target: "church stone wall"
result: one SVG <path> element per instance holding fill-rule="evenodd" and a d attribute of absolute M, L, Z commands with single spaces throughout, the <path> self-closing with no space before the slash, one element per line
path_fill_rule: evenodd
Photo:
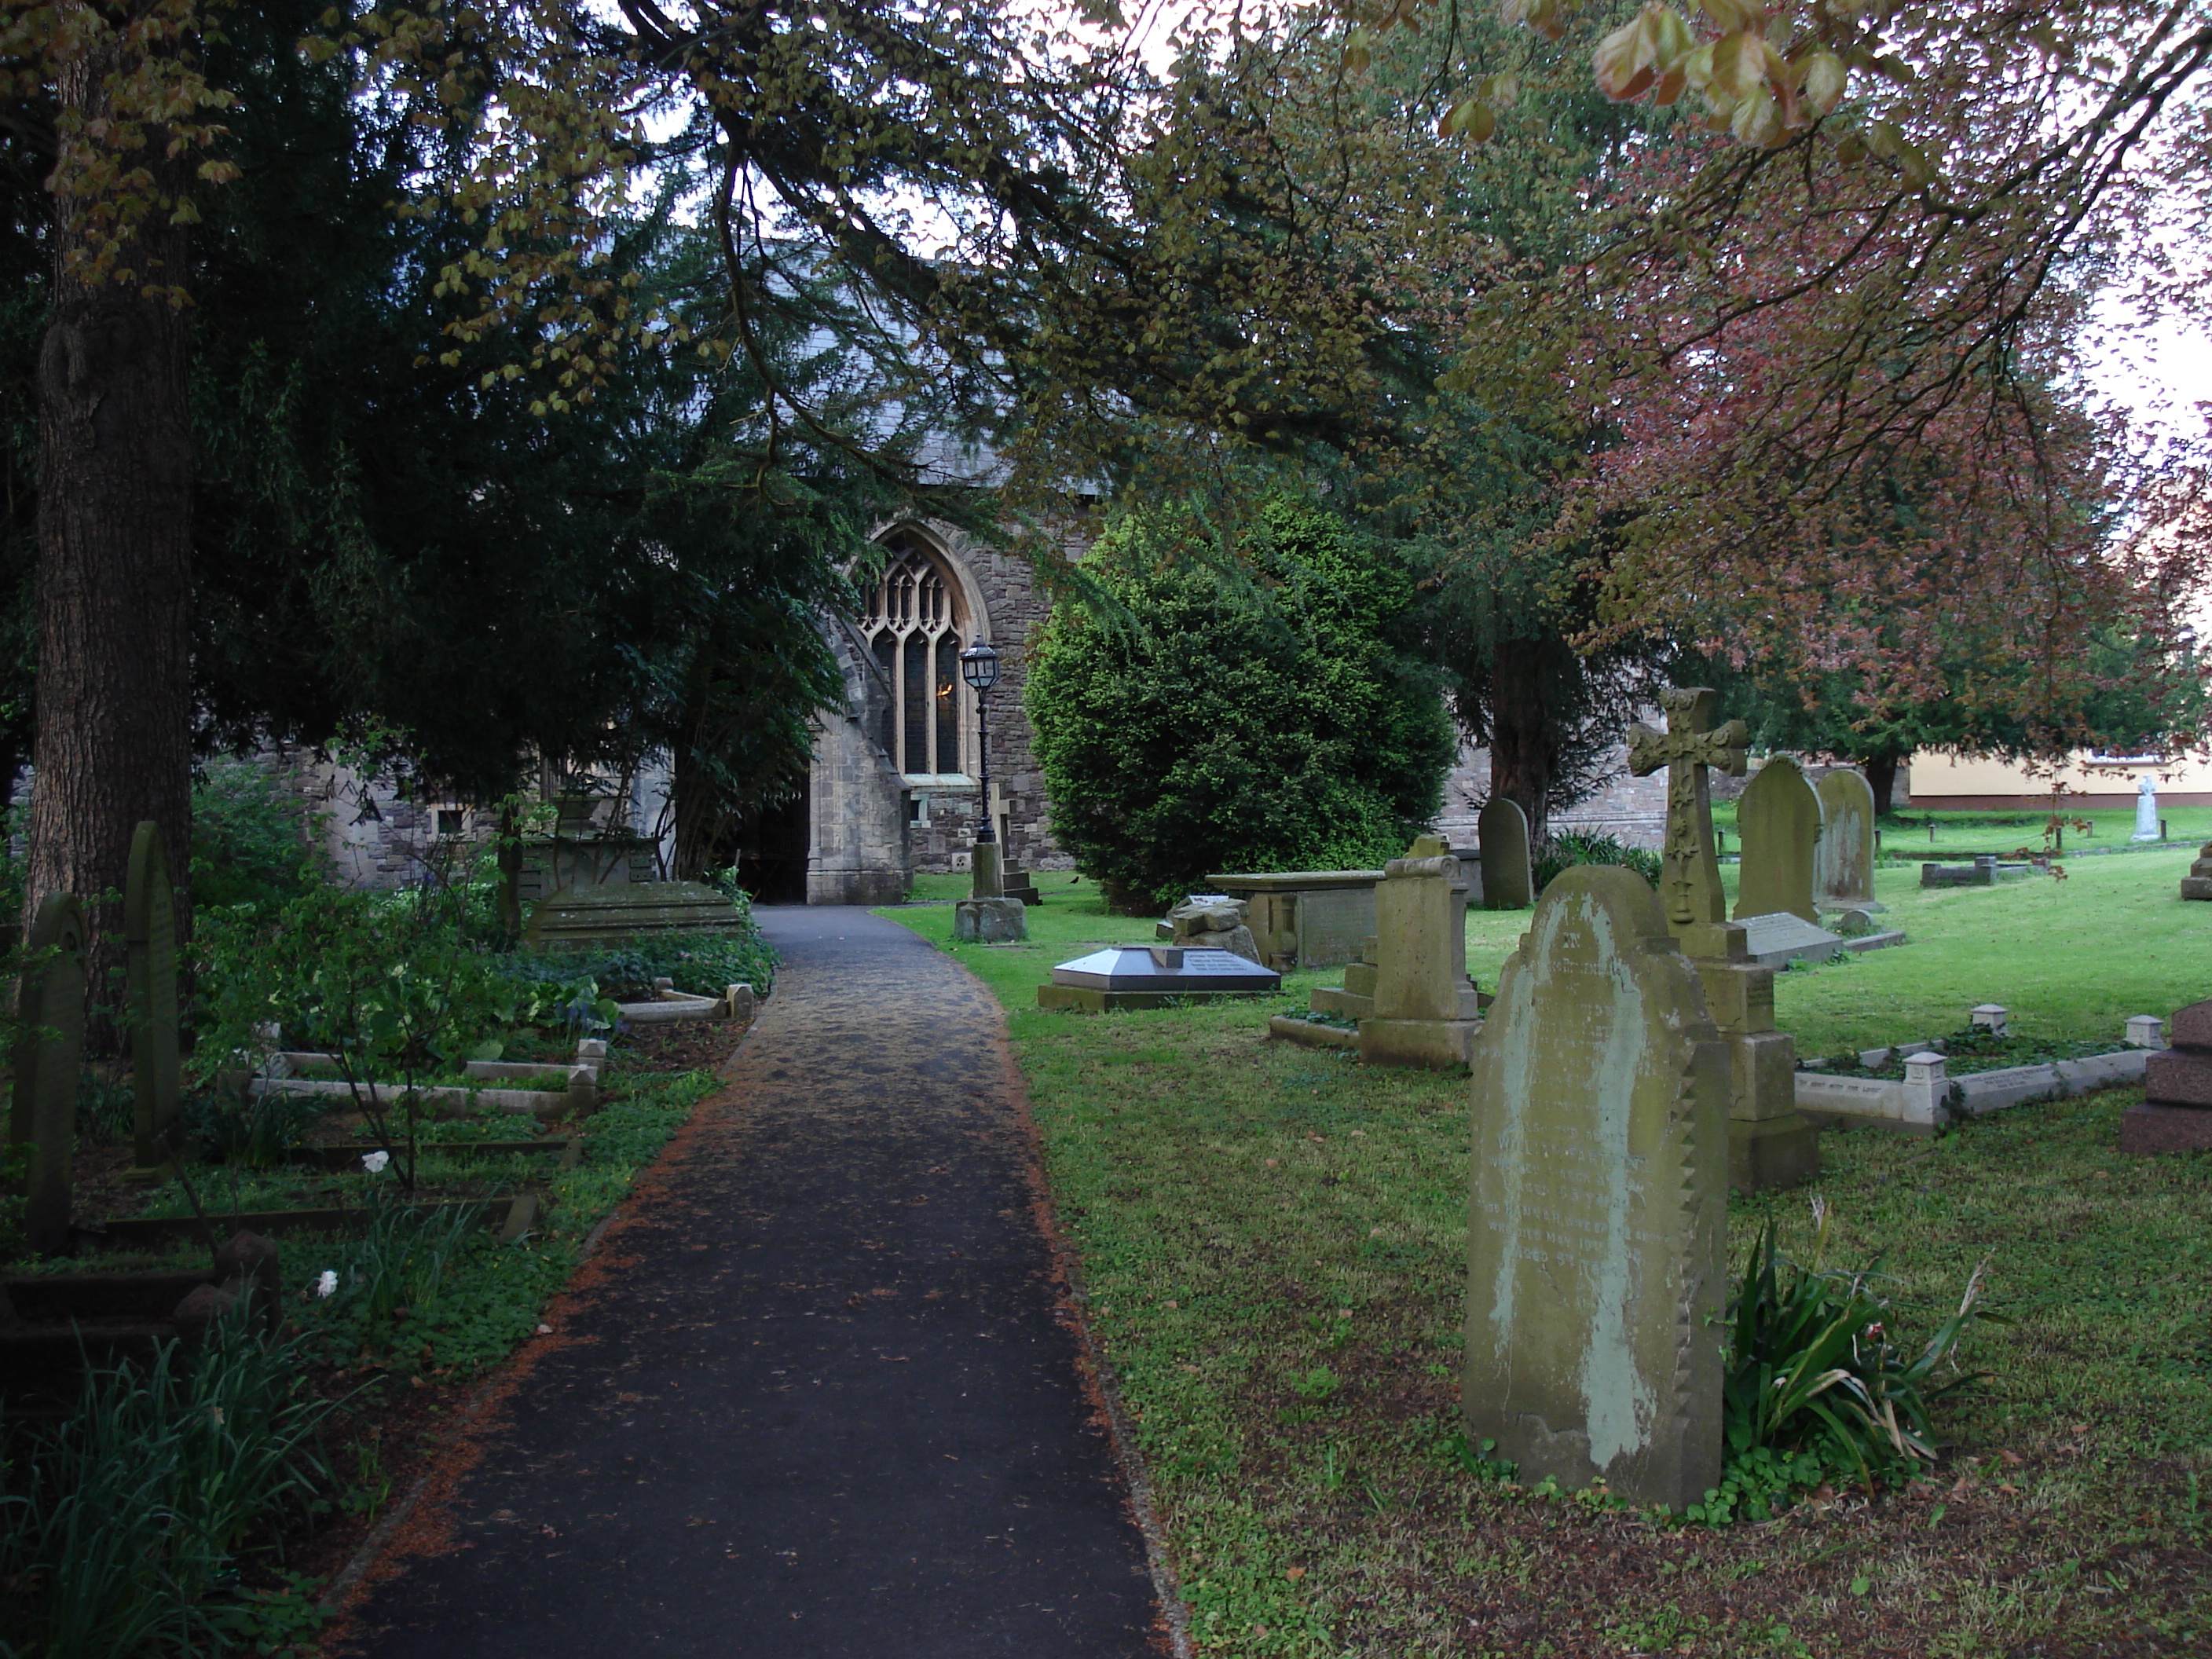
<path fill-rule="evenodd" d="M 809 838 L 806 892 L 809 904 L 880 905 L 905 899 L 912 867 L 907 823 L 908 804 L 904 783 L 873 737 L 890 696 L 878 672 L 845 629 L 832 624 L 829 640 L 846 677 L 844 707 L 819 712 L 814 723 L 815 744 L 809 782 Z"/>
<path fill-rule="evenodd" d="M 1000 551 L 947 525 L 921 520 L 920 526 L 962 574 L 968 596 L 981 604 L 988 619 L 988 638 L 1001 653 L 1001 678 L 988 699 L 986 726 L 991 782 L 999 801 L 1000 831 L 1006 842 L 1004 860 L 1009 866 L 1054 870 L 1072 869 L 1073 862 L 1052 838 L 1042 774 L 1036 761 L 1024 702 L 1030 653 L 1051 610 L 1026 559 Z M 914 789 L 908 815 L 908 845 L 913 869 L 939 872 L 965 869 L 978 820 L 980 799 L 975 787 Z"/>

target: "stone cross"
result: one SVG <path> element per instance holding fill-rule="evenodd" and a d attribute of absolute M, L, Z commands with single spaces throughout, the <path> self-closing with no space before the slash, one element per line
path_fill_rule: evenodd
<path fill-rule="evenodd" d="M 1668 771 L 1668 797 L 1660 894 L 1670 928 L 1679 933 L 1687 927 L 1724 921 L 1726 912 L 1713 842 L 1707 768 L 1717 767 L 1735 776 L 1744 772 L 1749 728 L 1740 718 L 1708 730 L 1717 700 L 1717 692 L 1707 688 L 1661 690 L 1658 698 L 1668 725 L 1664 733 L 1639 721 L 1631 726 L 1627 755 L 1633 775 L 1644 776 L 1665 764 Z"/>

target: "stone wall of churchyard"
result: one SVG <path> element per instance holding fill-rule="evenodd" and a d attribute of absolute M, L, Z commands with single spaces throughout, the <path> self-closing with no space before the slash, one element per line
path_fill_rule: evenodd
<path fill-rule="evenodd" d="M 282 787 L 297 796 L 309 822 L 319 825 L 322 849 L 336 879 L 355 888 L 385 890 L 420 883 L 443 848 L 457 840 L 489 840 L 496 831 L 496 815 L 456 802 L 423 802 L 404 799 L 389 784 L 366 778 L 338 762 L 291 745 L 277 744 L 264 749 L 256 757 Z"/>
<path fill-rule="evenodd" d="M 1042 775 L 1034 755 L 1031 731 L 1024 707 L 1030 652 L 1050 611 L 1049 599 L 1039 592 L 1033 572 L 1025 559 L 993 548 L 946 525 L 930 524 L 925 526 L 947 555 L 963 567 L 989 617 L 991 641 L 1001 653 L 1001 678 L 988 697 L 987 726 L 989 771 L 1008 844 L 1004 860 L 1011 866 L 1052 870 L 1072 869 L 1073 861 L 1052 838 Z M 974 788 L 913 791 L 908 845 L 914 869 L 941 872 L 965 867 L 977 820 L 978 794 Z"/>
<path fill-rule="evenodd" d="M 1551 817 L 1552 830 L 1608 834 L 1629 846 L 1658 848 L 1663 837 L 1667 783 L 1664 771 L 1637 779 L 1627 771 L 1626 745 L 1617 745 L 1606 758 L 1610 781 L 1595 795 L 1571 807 L 1555 810 Z M 1462 744 L 1456 763 L 1446 781 L 1438 827 L 1453 845 L 1474 845 L 1478 811 L 1490 798 L 1490 757 L 1487 750 Z M 1715 776 L 1712 781 L 1717 799 L 1730 799 L 1741 781 Z M 1656 720 L 1656 711 L 1646 718 Z"/>

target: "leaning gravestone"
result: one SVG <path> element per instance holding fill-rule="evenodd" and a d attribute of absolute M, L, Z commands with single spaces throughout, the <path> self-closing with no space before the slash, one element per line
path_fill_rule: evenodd
<path fill-rule="evenodd" d="M 1856 771 L 1838 770 L 1824 775 L 1815 787 L 1825 824 L 1815 853 L 1815 899 L 1820 908 L 1867 910 L 1875 908 L 1873 884 L 1875 811 L 1873 790 L 1863 776 Z"/>
<path fill-rule="evenodd" d="M 1484 905 L 1491 910 L 1526 908 L 1534 902 L 1528 821 L 1522 807 L 1510 798 L 1493 796 L 1479 813 L 1477 828 Z"/>
<path fill-rule="evenodd" d="M 171 1152 L 181 1100 L 177 994 L 175 907 L 158 825 L 148 820 L 137 825 L 129 854 L 124 909 L 134 1098 L 134 1173 L 149 1171 Z"/>
<path fill-rule="evenodd" d="M 1737 818 L 1741 845 L 1739 899 L 1734 913 L 1736 920 L 1786 911 L 1816 924 L 1819 915 L 1813 899 L 1815 849 L 1822 831 L 1820 799 L 1793 758 L 1779 755 L 1771 757 L 1747 786 L 1738 802 Z"/>
<path fill-rule="evenodd" d="M 58 892 L 45 896 L 27 940 L 27 967 L 20 986 L 19 1015 L 21 1024 L 12 1056 L 13 1090 L 9 1127 L 9 1143 L 30 1148 L 24 1228 L 32 1249 L 50 1255 L 67 1247 L 70 1218 L 72 1148 L 86 1016 L 86 927 L 82 908 L 73 895 Z"/>
<path fill-rule="evenodd" d="M 1727 1134 L 1728 1055 L 1708 1016 L 1697 969 L 1680 952 L 1654 891 L 1632 870 L 1581 866 L 1551 883 L 1504 977 L 1473 1058 L 1474 1151 L 1463 1407 L 1470 1440 L 1491 1439 L 1524 1475 L 1578 1488 L 1600 1479 L 1629 1503 L 1679 1507 L 1700 1499 L 1721 1478 Z"/>

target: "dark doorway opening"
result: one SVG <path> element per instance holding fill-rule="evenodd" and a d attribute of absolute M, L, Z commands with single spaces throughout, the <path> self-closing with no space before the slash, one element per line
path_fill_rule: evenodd
<path fill-rule="evenodd" d="M 806 902 L 811 817 L 811 790 L 804 781 L 799 793 L 789 800 L 763 810 L 740 823 L 737 833 L 738 884 L 760 904 L 802 904 Z"/>

